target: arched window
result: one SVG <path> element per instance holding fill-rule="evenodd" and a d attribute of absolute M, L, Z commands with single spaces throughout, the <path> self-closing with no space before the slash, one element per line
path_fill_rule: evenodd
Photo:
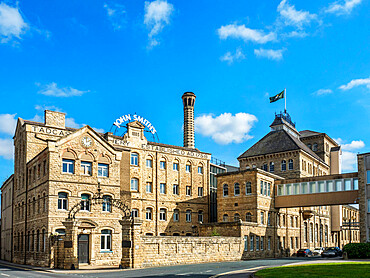
<path fill-rule="evenodd" d="M 282 171 L 286 171 L 286 160 L 282 160 L 281 165 L 281 169 Z"/>
<path fill-rule="evenodd" d="M 179 210 L 178 209 L 174 209 L 173 217 L 173 221 L 176 222 L 180 221 L 179 220 Z"/>
<path fill-rule="evenodd" d="M 251 182 L 247 182 L 246 185 L 246 195 L 248 195 L 252 194 L 252 191 Z"/>
<path fill-rule="evenodd" d="M 223 222 L 228 222 L 228 214 L 224 214 L 223 217 Z"/>
<path fill-rule="evenodd" d="M 202 210 L 198 211 L 198 222 L 203 222 L 204 214 Z"/>
<path fill-rule="evenodd" d="M 228 186 L 229 185 L 225 184 L 223 186 L 223 194 L 224 198 L 226 196 L 228 196 Z"/>
<path fill-rule="evenodd" d="M 132 178 L 131 181 L 131 191 L 138 191 L 138 186 L 139 182 L 137 178 Z"/>
<path fill-rule="evenodd" d="M 112 249 L 112 231 L 107 229 L 105 229 L 101 231 L 101 251 L 111 251 Z"/>
<path fill-rule="evenodd" d="M 137 209 L 131 209 L 131 217 L 134 218 L 138 218 L 139 216 L 139 210 Z"/>
<path fill-rule="evenodd" d="M 314 151 L 317 151 L 318 149 L 318 144 L 316 143 L 314 143 L 312 147 L 313 152 Z"/>
<path fill-rule="evenodd" d="M 190 210 L 186 210 L 186 222 L 191 222 L 192 220 L 192 211 Z"/>
<path fill-rule="evenodd" d="M 252 168 L 255 169 L 256 168 L 256 164 L 252 164 Z"/>
<path fill-rule="evenodd" d="M 62 163 L 62 172 L 65 173 L 74 174 L 74 162 L 75 164 L 74 156 L 71 152 L 67 152 L 63 154 Z"/>
<path fill-rule="evenodd" d="M 68 194 L 65 192 L 59 192 L 58 195 L 58 209 L 63 210 L 67 210 L 68 208 Z"/>
<path fill-rule="evenodd" d="M 41 231 L 37 230 L 36 237 L 36 252 L 39 252 L 40 250 L 40 232 Z"/>
<path fill-rule="evenodd" d="M 162 207 L 159 211 L 159 220 L 164 221 L 166 221 L 167 217 L 167 210 L 163 208 Z"/>
<path fill-rule="evenodd" d="M 252 222 L 252 215 L 249 211 L 247 214 L 246 212 L 246 222 Z"/>
<path fill-rule="evenodd" d="M 44 228 L 42 231 L 42 242 L 41 251 L 44 252 L 45 252 L 46 248 L 46 233 Z"/>
<path fill-rule="evenodd" d="M 289 170 L 293 170 L 293 160 L 291 159 L 289 159 L 288 164 L 288 168 Z"/>
<path fill-rule="evenodd" d="M 36 201 L 35 197 L 33 197 L 32 202 L 32 213 L 35 214 L 36 214 Z"/>
<path fill-rule="evenodd" d="M 136 166 L 138 166 L 139 162 L 139 157 L 138 153 L 131 153 L 131 165 Z"/>
<path fill-rule="evenodd" d="M 308 238 L 308 229 L 306 221 L 304 224 L 304 241 L 307 242 Z"/>
<path fill-rule="evenodd" d="M 237 213 L 235 213 L 234 216 L 234 221 L 239 221 L 240 219 L 240 215 Z"/>
<path fill-rule="evenodd" d="M 152 168 L 153 166 L 153 161 L 151 157 L 150 157 L 146 159 L 146 167 L 148 168 Z"/>
<path fill-rule="evenodd" d="M 308 146 L 308 148 L 312 149 L 312 145 L 310 144 L 306 145 Z"/>
<path fill-rule="evenodd" d="M 249 170 L 250 168 L 249 164 L 248 166 L 247 164 L 246 169 Z"/>
<path fill-rule="evenodd" d="M 235 183 L 234 186 L 234 195 L 236 196 L 240 195 L 240 187 L 239 183 Z"/>
<path fill-rule="evenodd" d="M 198 174 L 203 174 L 203 166 L 201 165 L 199 166 L 198 167 Z"/>
<path fill-rule="evenodd" d="M 274 162 L 270 162 L 270 172 L 274 172 Z"/>
<path fill-rule="evenodd" d="M 152 216 L 153 212 L 152 208 L 146 208 L 146 220 L 152 220 Z"/>
<path fill-rule="evenodd" d="M 81 197 L 81 211 L 90 211 L 90 195 L 88 194 L 82 194 Z"/>
<path fill-rule="evenodd" d="M 263 164 L 262 168 L 265 172 L 266 171 L 268 170 L 268 166 L 266 162 L 265 164 Z"/>
<path fill-rule="evenodd" d="M 111 201 L 111 196 L 107 195 L 103 195 L 102 210 L 103 211 L 108 212 L 112 212 Z"/>
<path fill-rule="evenodd" d="M 167 161 L 163 160 L 161 161 L 160 162 L 160 169 L 165 170 L 166 168 L 166 162 Z"/>
<path fill-rule="evenodd" d="M 186 165 L 186 171 L 187 173 L 191 173 L 191 165 L 192 164 L 188 163 Z"/>

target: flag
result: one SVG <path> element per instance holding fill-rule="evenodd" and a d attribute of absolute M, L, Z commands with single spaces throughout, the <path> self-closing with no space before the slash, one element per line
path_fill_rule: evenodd
<path fill-rule="evenodd" d="M 274 96 L 269 98 L 270 99 L 270 103 L 274 102 L 280 99 L 284 98 L 284 94 L 285 90 L 283 90 L 283 91 Z"/>

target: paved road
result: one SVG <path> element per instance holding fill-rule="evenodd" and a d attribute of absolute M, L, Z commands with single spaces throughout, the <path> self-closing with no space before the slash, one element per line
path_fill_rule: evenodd
<path fill-rule="evenodd" d="M 242 276 L 246 277 L 248 272 L 253 272 L 264 266 L 274 266 L 306 261 L 319 260 L 323 260 L 320 258 L 285 258 L 283 259 L 272 259 L 256 260 L 228 262 L 197 264 L 172 266 L 130 270 L 101 270 L 91 271 L 93 270 L 61 271 L 57 270 L 53 272 L 40 271 L 25 269 L 18 267 L 4 265 L 0 263 L 0 278 L 11 278 L 18 277 L 22 278 L 29 277 L 36 277 L 40 278 L 47 277 L 67 277 L 71 278 L 86 277 L 137 277 L 156 278 L 160 277 L 169 278 L 191 277 L 200 278 L 204 278 L 213 276 L 224 273 L 230 273 L 222 277 L 238 277 Z M 251 271 L 243 271 L 243 275 L 236 272 L 247 269 Z"/>

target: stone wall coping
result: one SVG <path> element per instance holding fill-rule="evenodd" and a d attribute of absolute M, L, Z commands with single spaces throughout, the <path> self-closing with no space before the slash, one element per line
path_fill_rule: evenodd
<path fill-rule="evenodd" d="M 282 177 L 271 173 L 258 168 L 253 168 L 255 169 L 248 169 L 236 171 L 230 172 L 220 173 L 215 176 L 218 177 L 233 175 L 240 174 L 241 174 L 249 172 L 254 172 L 262 174 L 273 178 L 276 180 L 283 180 L 284 178 Z"/>

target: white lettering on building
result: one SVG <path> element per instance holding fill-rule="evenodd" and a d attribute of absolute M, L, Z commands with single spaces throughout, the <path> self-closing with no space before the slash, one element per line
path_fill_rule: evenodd
<path fill-rule="evenodd" d="M 147 145 L 143 144 L 142 147 L 144 149 L 154 151 L 158 151 L 172 154 L 183 155 L 198 158 L 206 159 L 210 159 L 210 155 L 203 153 L 190 151 L 179 149 L 172 148 L 159 146 Z"/>
<path fill-rule="evenodd" d="M 134 114 L 135 115 L 127 114 L 125 115 L 124 115 L 119 118 L 117 118 L 113 124 L 119 128 L 125 122 L 133 120 L 141 123 L 147 127 L 153 135 L 154 134 L 156 133 L 156 130 L 152 124 L 146 119 L 138 115 Z"/>

